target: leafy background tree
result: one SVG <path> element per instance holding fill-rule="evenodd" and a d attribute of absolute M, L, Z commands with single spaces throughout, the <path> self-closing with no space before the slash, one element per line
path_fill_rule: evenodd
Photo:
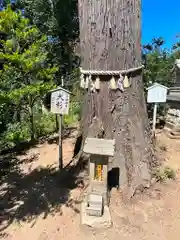
<path fill-rule="evenodd" d="M 1 46 L 0 57 L 2 65 L 0 72 L 0 79 L 1 93 L 0 91 L 1 104 L 6 108 L 13 112 L 11 114 L 16 123 L 29 120 L 30 124 L 30 136 L 33 141 L 36 137 L 36 132 L 34 122 L 34 116 L 35 106 L 37 103 L 46 92 L 54 87 L 54 83 L 53 81 L 55 74 L 58 70 L 57 66 L 49 62 L 47 49 L 48 45 L 47 37 L 40 32 L 36 26 L 30 25 L 29 20 L 23 17 L 20 12 L 14 12 L 9 5 L 6 10 L 0 12 L 0 30 L 6 37 L 1 40 Z M 16 134 L 17 141 L 19 141 L 21 137 Z M 21 127 L 18 134 L 22 133 Z M 4 121 L 3 123 L 3 129 L 4 127 Z"/>
<path fill-rule="evenodd" d="M 145 67 L 144 72 L 144 85 L 145 95 L 147 92 L 147 88 L 151 85 L 156 82 L 171 88 L 175 80 L 175 76 L 173 71 L 175 60 L 176 59 L 180 58 L 180 51 L 179 44 L 178 40 L 177 42 L 173 47 L 172 45 L 172 49 L 167 49 L 164 47 L 165 41 L 162 37 L 158 37 L 160 38 L 153 38 L 151 43 L 144 45 L 143 44 L 142 54 L 143 54 L 142 58 L 144 62 Z M 165 115 L 167 108 L 167 104 L 163 105 L 157 106 L 160 108 L 158 112 L 161 114 Z M 152 104 L 148 104 L 148 110 L 150 119 L 152 116 L 153 110 L 153 106 Z"/>
<path fill-rule="evenodd" d="M 165 48 L 164 47 L 165 40 L 162 38 L 154 38 L 150 44 L 147 44 L 143 46 L 143 59 L 145 64 L 144 79 L 145 87 L 147 87 L 152 84 L 152 83 L 157 82 L 166 86 L 169 87 L 173 84 L 174 80 L 173 78 L 172 71 L 174 65 L 175 59 L 180 57 L 180 54 L 179 49 L 174 47 L 170 50 Z"/>
<path fill-rule="evenodd" d="M 60 65 L 59 72 L 59 76 L 57 76 L 57 84 L 61 84 L 60 76 L 62 75 L 65 77 L 73 72 L 74 68 L 77 67 L 79 62 L 74 50 L 76 45 L 77 45 L 79 33 L 78 25 L 78 21 L 77 0 L 47 0 L 49 1 L 41 0 L 19 0 L 17 3 L 17 7 L 25 9 L 25 15 L 39 28 L 41 32 L 47 35 L 49 39 L 53 44 L 51 50 L 51 54 L 53 61 L 56 61 Z"/>

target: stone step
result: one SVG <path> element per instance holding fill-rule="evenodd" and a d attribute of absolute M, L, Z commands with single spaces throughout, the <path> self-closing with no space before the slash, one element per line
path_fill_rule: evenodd
<path fill-rule="evenodd" d="M 99 206 L 100 207 L 87 207 L 86 210 L 86 214 L 90 216 L 101 217 L 103 214 L 103 208 Z"/>
<path fill-rule="evenodd" d="M 92 193 L 87 196 L 87 206 L 86 211 L 87 215 L 92 216 L 94 216 L 101 217 L 103 213 L 103 197 L 99 195 L 93 194 Z"/>
<path fill-rule="evenodd" d="M 102 206 L 103 204 L 103 197 L 101 195 L 89 194 L 87 198 L 88 205 L 91 206 Z"/>

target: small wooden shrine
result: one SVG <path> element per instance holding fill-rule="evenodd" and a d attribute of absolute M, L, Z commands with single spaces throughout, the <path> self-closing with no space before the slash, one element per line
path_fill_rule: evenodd
<path fill-rule="evenodd" d="M 84 148 L 84 152 L 90 154 L 89 167 L 89 175 L 90 181 L 86 202 L 86 214 L 92 216 L 97 216 L 99 217 L 103 215 L 104 207 L 108 205 L 108 180 L 107 182 L 108 176 L 108 158 L 114 156 L 115 140 L 111 140 L 92 138 L 87 138 L 85 142 Z"/>

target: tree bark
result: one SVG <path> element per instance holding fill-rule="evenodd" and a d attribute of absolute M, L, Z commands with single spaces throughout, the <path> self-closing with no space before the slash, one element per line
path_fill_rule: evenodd
<path fill-rule="evenodd" d="M 115 168 L 119 168 L 119 186 L 122 191 L 126 192 L 130 198 L 139 187 L 148 187 L 151 179 L 151 163 L 153 156 L 153 152 L 151 142 L 150 131 L 144 95 L 144 91 L 142 77 L 142 70 L 133 74 L 129 75 L 131 86 L 123 92 L 119 90 L 113 90 L 109 89 L 109 81 L 112 76 L 101 76 L 100 90 L 93 93 L 89 89 L 85 95 L 82 119 L 82 126 L 83 140 L 87 137 L 89 128 L 90 128 L 94 118 L 98 119 L 103 127 L 103 137 L 107 139 L 111 139 L 115 138 L 116 142 L 115 154 L 109 166 L 110 169 Z M 141 65 L 141 9 L 141 0 L 79 0 L 80 37 L 81 45 L 82 68 L 86 70 L 122 70 L 137 67 Z"/>

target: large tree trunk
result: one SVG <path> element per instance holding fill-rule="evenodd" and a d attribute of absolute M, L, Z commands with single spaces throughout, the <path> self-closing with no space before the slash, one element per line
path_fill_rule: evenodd
<path fill-rule="evenodd" d="M 103 131 L 103 137 L 107 139 L 111 139 L 115 138 L 116 142 L 115 154 L 110 165 L 110 169 L 115 168 L 119 168 L 119 185 L 122 190 L 128 189 L 128 196 L 131 197 L 138 187 L 149 186 L 151 176 L 150 171 L 151 161 L 153 156 L 150 138 L 150 132 L 143 89 L 142 71 L 131 74 L 131 86 L 123 92 L 109 89 L 109 76 L 101 76 L 100 90 L 93 93 L 89 89 L 85 97 L 82 120 L 82 130 L 84 139 L 89 133 L 89 129 L 92 127 L 94 116 L 99 122 L 98 126 L 102 125 Z M 80 36 L 81 44 L 82 68 L 86 70 L 122 70 L 137 67 L 141 65 L 141 46 L 140 42 L 141 36 L 141 0 L 79 0 Z M 95 134 L 101 129 L 96 129 Z"/>

